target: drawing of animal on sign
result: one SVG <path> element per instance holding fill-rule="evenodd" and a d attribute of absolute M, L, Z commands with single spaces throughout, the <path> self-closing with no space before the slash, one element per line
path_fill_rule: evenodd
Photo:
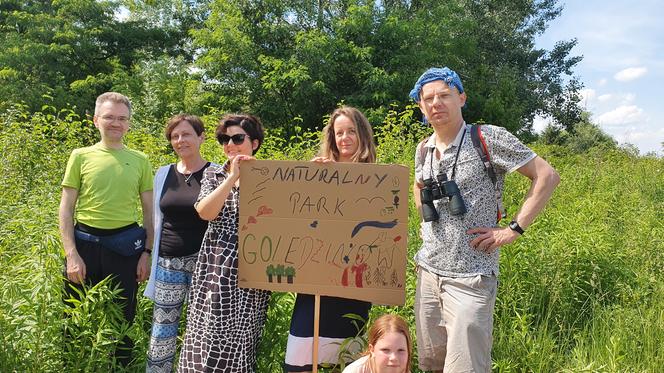
<path fill-rule="evenodd" d="M 403 304 L 405 295 L 408 212 L 407 200 L 409 170 L 404 166 L 349 163 L 327 163 L 253 160 L 241 169 L 240 186 L 239 285 L 243 287 L 344 297 L 391 305 Z"/>

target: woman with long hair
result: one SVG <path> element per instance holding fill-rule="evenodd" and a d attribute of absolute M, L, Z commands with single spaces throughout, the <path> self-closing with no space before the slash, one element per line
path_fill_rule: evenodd
<path fill-rule="evenodd" d="M 319 155 L 312 160 L 320 163 L 337 162 L 374 163 L 376 159 L 376 149 L 374 144 L 372 128 L 365 116 L 356 108 L 346 106 L 336 109 L 331 115 L 329 121 L 324 130 Z M 336 365 L 339 361 L 340 347 L 346 338 L 357 336 L 364 325 L 360 320 L 343 317 L 347 314 L 355 314 L 363 320 L 368 319 L 371 303 L 357 300 L 335 297 L 321 296 L 320 305 L 318 364 Z M 312 368 L 314 304 L 314 295 L 298 294 L 293 311 L 288 339 L 284 368 L 289 372 L 310 372 Z M 358 344 L 351 344 L 351 350 Z"/>

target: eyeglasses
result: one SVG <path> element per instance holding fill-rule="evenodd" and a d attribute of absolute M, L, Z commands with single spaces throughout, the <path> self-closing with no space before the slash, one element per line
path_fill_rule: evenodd
<path fill-rule="evenodd" d="M 223 145 L 227 145 L 232 140 L 233 144 L 238 145 L 244 144 L 245 138 L 249 135 L 245 134 L 236 134 L 231 136 L 224 134 L 220 134 L 218 137 L 218 141 Z"/>
<path fill-rule="evenodd" d="M 448 99 L 452 96 L 450 92 L 442 92 L 444 93 L 439 93 L 435 94 L 425 97 L 422 98 L 422 101 L 428 105 L 432 105 L 433 104 L 436 97 L 439 101 L 443 101 Z"/>
<path fill-rule="evenodd" d="M 101 116 L 101 118 L 104 122 L 111 123 L 116 121 L 122 124 L 128 123 L 129 121 L 129 117 L 120 116 L 118 117 L 113 116 L 109 115 L 103 115 L 105 116 Z"/>

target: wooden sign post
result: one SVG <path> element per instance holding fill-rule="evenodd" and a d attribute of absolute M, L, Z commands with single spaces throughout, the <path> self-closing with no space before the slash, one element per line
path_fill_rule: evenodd
<path fill-rule="evenodd" d="M 320 295 L 316 294 L 315 296 L 314 313 L 314 322 L 313 337 L 312 368 L 312 372 L 317 372 L 318 357 L 319 333 L 320 304 Z"/>

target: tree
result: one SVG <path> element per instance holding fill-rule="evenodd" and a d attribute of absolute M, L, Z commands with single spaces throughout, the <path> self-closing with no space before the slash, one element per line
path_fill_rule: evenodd
<path fill-rule="evenodd" d="M 391 0 L 387 1 L 351 0 L 129 0 L 107 1 L 85 0 L 63 0 L 47 2 L 9 0 L 0 4 L 0 80 L 1 110 L 8 102 L 25 101 L 32 110 L 41 108 L 45 94 L 54 106 L 76 105 L 80 114 L 91 107 L 96 94 L 113 89 L 127 93 L 137 105 L 137 116 L 147 116 L 158 122 L 178 111 L 204 112 L 249 111 L 259 115 L 268 127 L 284 128 L 286 136 L 294 135 L 298 128 L 319 129 L 325 117 L 341 102 L 362 108 L 374 123 L 381 123 L 393 105 L 403 108 L 411 102 L 407 95 L 417 77 L 428 67 L 447 65 L 461 74 L 469 97 L 464 114 L 469 122 L 485 121 L 503 126 L 527 140 L 532 136 L 531 120 L 538 114 L 551 116 L 558 124 L 570 130 L 579 120 L 578 102 L 581 85 L 571 74 L 580 57 L 569 56 L 576 40 L 562 41 L 549 51 L 534 48 L 534 38 L 545 30 L 547 23 L 562 11 L 557 0 L 512 1 L 504 0 Z M 120 13 L 120 3 L 129 11 Z"/>
<path fill-rule="evenodd" d="M 576 153 L 583 153 L 594 147 L 616 148 L 617 143 L 610 135 L 606 133 L 596 124 L 590 120 L 591 113 L 586 111 L 582 111 L 580 116 L 581 120 L 573 125 L 569 130 L 559 125 L 557 126 L 550 123 L 539 137 L 544 144 L 565 146 Z"/>
<path fill-rule="evenodd" d="M 576 125 L 574 133 L 567 139 L 567 146 L 573 151 L 577 153 L 583 153 L 594 147 L 599 147 L 616 148 L 617 143 L 611 136 L 607 134 L 596 124 L 592 123 L 588 120 L 584 120 Z"/>
<path fill-rule="evenodd" d="M 555 0 L 524 1 L 490 0 L 416 1 L 396 0 L 379 2 L 354 0 L 309 2 L 274 0 L 217 0 L 212 3 L 210 16 L 202 29 L 194 32 L 194 39 L 201 52 L 196 64 L 203 70 L 205 89 L 214 92 L 215 100 L 209 104 L 222 110 L 248 110 L 260 115 L 269 126 L 291 127 L 294 118 L 300 118 L 304 127 L 310 129 L 320 127 L 323 118 L 340 102 L 360 107 L 376 118 L 386 115 L 391 103 L 403 106 L 409 102 L 407 94 L 417 77 L 428 67 L 447 65 L 461 74 L 469 96 L 465 115 L 469 121 L 483 120 L 504 126 L 523 137 L 532 134 L 531 122 L 535 114 L 550 114 L 560 125 L 569 126 L 578 121 L 578 92 L 581 86 L 570 74 L 581 57 L 569 57 L 575 40 L 561 42 L 551 51 L 534 49 L 534 38 L 545 30 L 547 22 L 557 17 L 561 9 Z"/>
<path fill-rule="evenodd" d="M 274 273 L 277 277 L 277 282 L 280 283 L 281 283 L 281 277 L 285 275 L 285 268 L 283 264 L 278 264 L 280 265 L 277 265 L 275 270 Z"/>
<path fill-rule="evenodd" d="M 575 79 L 565 84 L 563 77 L 572 75 L 571 69 L 580 61 L 580 57 L 569 57 L 570 49 L 576 44 L 575 40 L 560 42 L 550 51 L 534 48 L 534 38 L 546 30 L 546 24 L 560 14 L 561 9 L 556 0 L 528 1 L 486 0 L 479 1 L 465 0 L 460 2 L 469 15 L 466 28 L 459 32 L 459 38 L 470 46 L 451 51 L 458 59 L 458 69 L 463 78 L 469 97 L 465 113 L 466 119 L 472 122 L 480 120 L 501 125 L 525 138 L 532 133 L 532 121 L 536 114 L 549 114 L 559 123 L 569 127 L 579 120 L 577 105 L 579 98 L 576 94 L 581 87 Z"/>
<path fill-rule="evenodd" d="M 8 103 L 23 101 L 33 110 L 41 108 L 44 103 L 43 95 L 47 95 L 54 106 L 65 107 L 68 103 L 77 107 L 80 114 L 91 107 L 98 93 L 111 89 L 135 63 L 173 48 L 179 41 L 160 28 L 152 28 L 140 21 L 121 21 L 116 16 L 120 5 L 115 1 L 76 0 L 44 1 L 9 1 L 0 3 L 0 95 L 2 99 L 0 109 L 6 107 Z"/>
<path fill-rule="evenodd" d="M 560 128 L 549 123 L 544 129 L 539 138 L 542 143 L 549 145 L 565 145 L 568 140 L 569 136 L 568 132 Z"/>
<path fill-rule="evenodd" d="M 286 277 L 287 275 L 287 283 L 292 284 L 293 282 L 293 277 L 295 277 L 296 271 L 294 267 L 290 266 L 288 267 L 286 267 L 284 273 Z"/>
<path fill-rule="evenodd" d="M 268 277 L 268 282 L 273 282 L 273 276 L 275 273 L 275 267 L 271 264 L 269 265 L 268 265 L 266 269 L 266 273 Z"/>

